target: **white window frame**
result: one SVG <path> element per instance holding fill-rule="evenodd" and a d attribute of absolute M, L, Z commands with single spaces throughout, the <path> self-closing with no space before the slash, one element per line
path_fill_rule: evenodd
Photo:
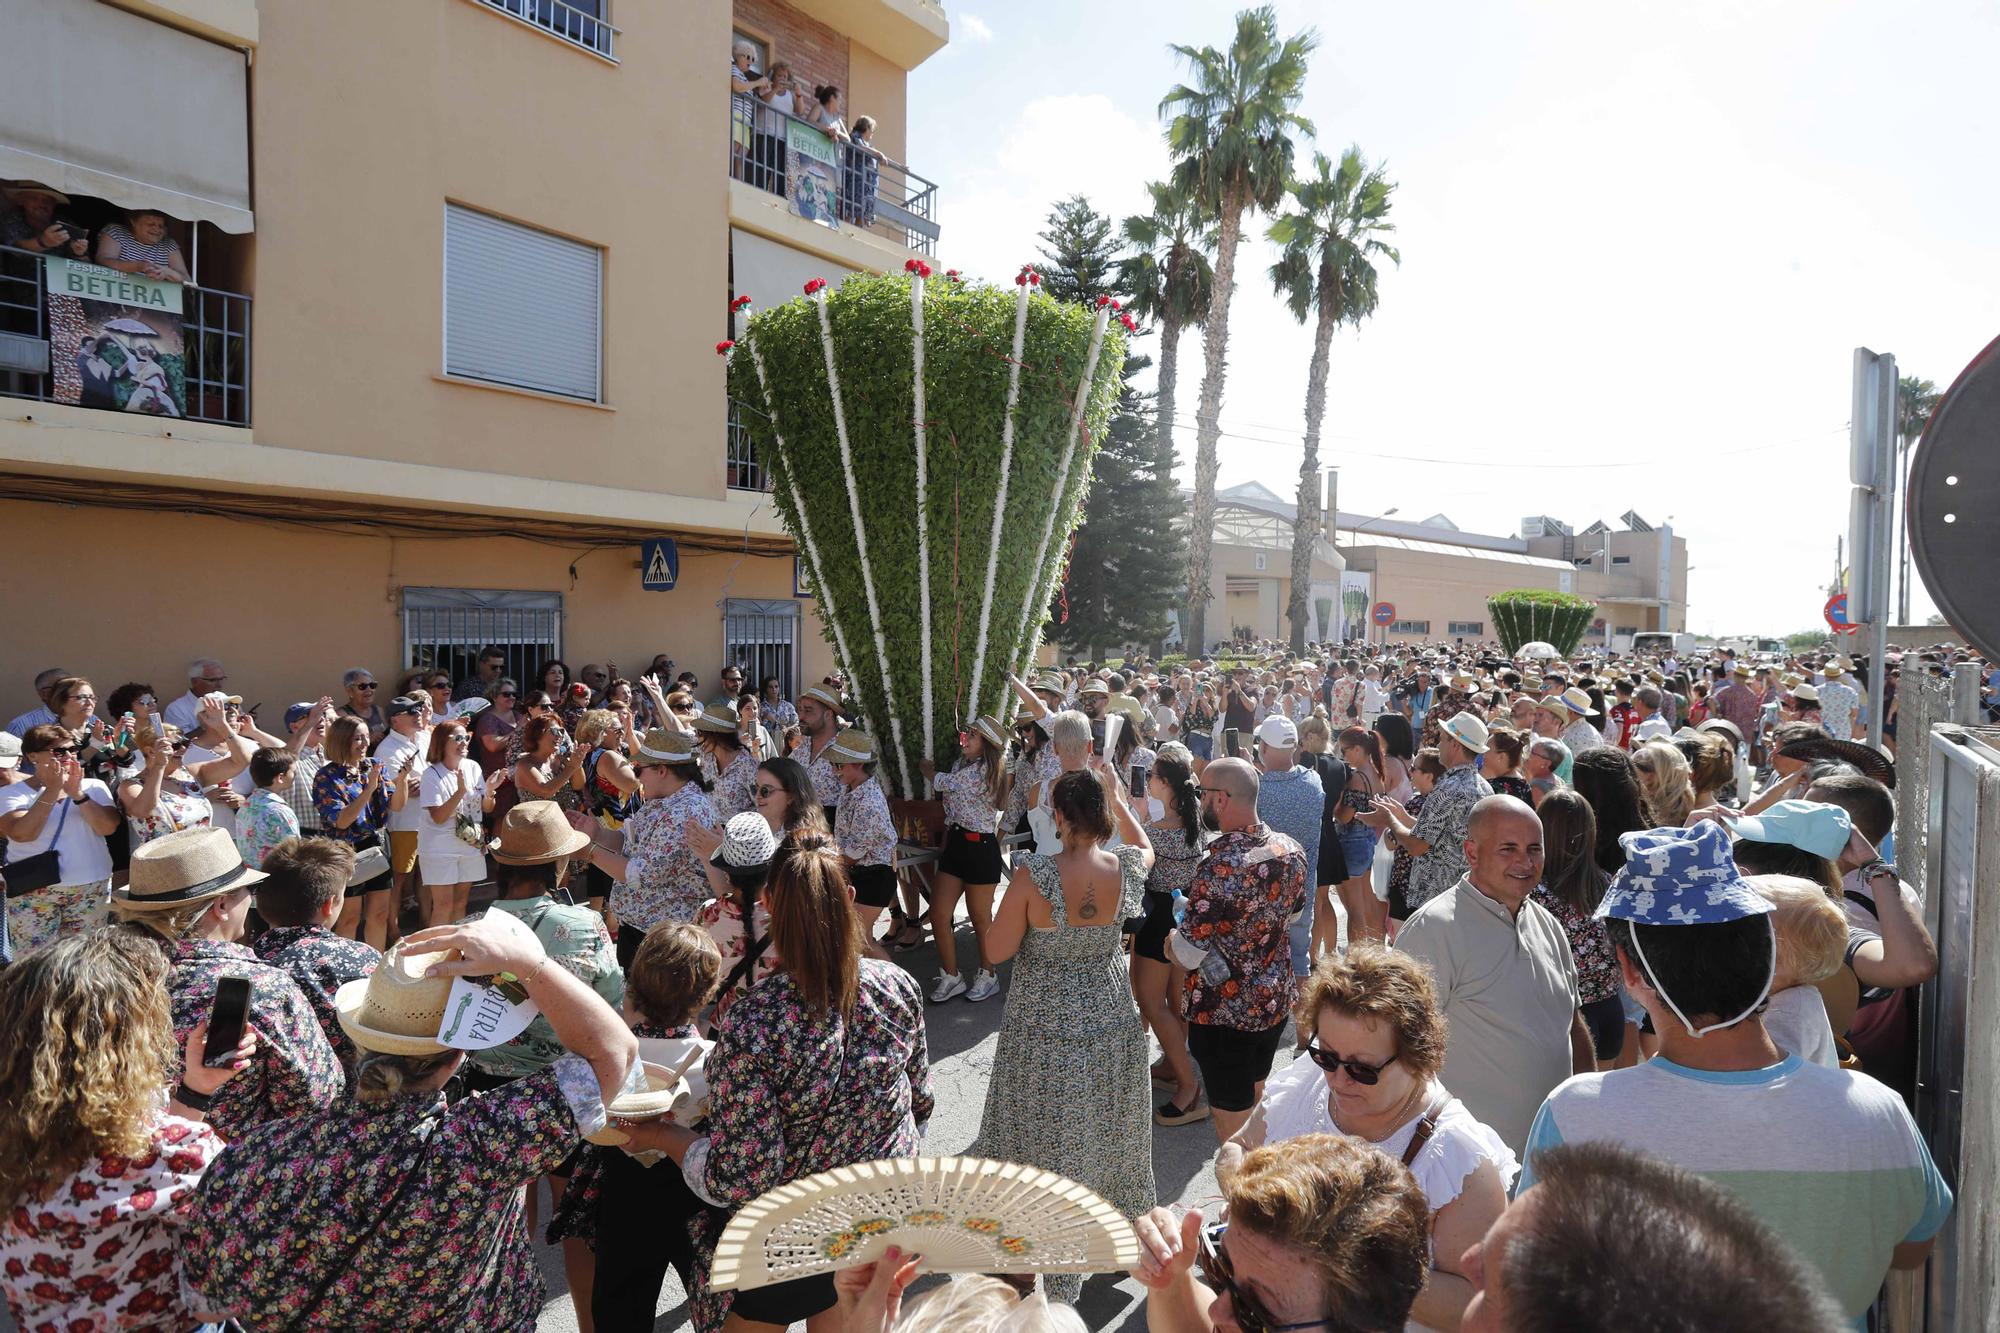
<path fill-rule="evenodd" d="M 1430 622 L 1426 620 L 1400 620 L 1393 623 L 1389 628 L 1389 633 L 1425 636 L 1430 633 Z"/>
<path fill-rule="evenodd" d="M 519 221 L 447 198 L 441 218 L 441 248 L 440 361 L 445 377 L 462 382 L 492 386 L 564 401 L 604 406 L 605 355 L 604 336 L 604 246 Z M 549 238 L 594 251 L 596 258 L 596 286 L 592 335 L 594 340 L 596 381 L 592 397 L 586 397 L 557 390 L 452 369 L 450 334 L 451 269 L 450 252 L 451 215 L 454 210 L 475 215 L 499 224 L 541 234 Z"/>
<path fill-rule="evenodd" d="M 1483 634 L 1483 622 L 1448 622 L 1448 635 L 1455 637 L 1477 637 Z"/>

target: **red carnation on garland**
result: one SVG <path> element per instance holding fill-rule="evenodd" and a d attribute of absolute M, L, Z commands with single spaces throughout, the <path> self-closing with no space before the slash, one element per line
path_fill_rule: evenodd
<path fill-rule="evenodd" d="M 745 294 L 737 297 L 733 300 L 730 307 L 733 312 L 741 309 L 751 304 L 752 299 L 749 295 Z"/>
<path fill-rule="evenodd" d="M 959 270 L 953 269 L 947 269 L 945 275 L 948 280 L 955 284 L 960 282 L 960 275 Z"/>
<path fill-rule="evenodd" d="M 905 267 L 905 271 L 913 274 L 917 272 L 919 268 L 919 261 L 914 258 L 906 260 Z"/>
<path fill-rule="evenodd" d="M 827 280 L 817 277 L 804 284 L 803 291 L 808 296 L 814 295 L 828 286 Z"/>
<path fill-rule="evenodd" d="M 716 344 L 715 350 L 718 355 L 726 355 L 736 344 L 731 340 L 722 340 Z"/>

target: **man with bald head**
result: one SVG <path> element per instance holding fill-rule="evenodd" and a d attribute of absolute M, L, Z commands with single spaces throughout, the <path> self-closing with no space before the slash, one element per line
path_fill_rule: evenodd
<path fill-rule="evenodd" d="M 1396 947 L 1431 965 L 1449 1027 L 1442 1083 L 1520 1155 L 1535 1115 L 1546 1095 L 1571 1074 L 1595 1070 L 1592 1043 L 1580 1012 L 1577 970 L 1565 932 L 1555 916 L 1529 898 L 1542 875 L 1544 856 L 1540 821 L 1532 807 L 1513 797 L 1493 794 L 1473 805 L 1462 846 L 1468 869 L 1454 886 L 1413 912 L 1396 938 Z"/>
<path fill-rule="evenodd" d="M 1244 1123 L 1259 1099 L 1278 1046 L 1288 1029 L 1297 986 L 1287 928 L 1291 919 L 1304 911 L 1314 875 L 1312 864 L 1296 841 L 1259 821 L 1259 773 L 1244 759 L 1210 761 L 1199 779 L 1203 822 L 1218 833 L 1195 870 L 1180 926 L 1169 935 L 1169 949 L 1187 970 L 1186 1003 L 1190 1053 L 1201 1072 L 1219 1142 L 1226 1142 Z"/>

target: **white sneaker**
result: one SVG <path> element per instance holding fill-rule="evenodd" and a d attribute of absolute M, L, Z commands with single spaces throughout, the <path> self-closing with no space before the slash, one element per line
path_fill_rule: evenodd
<path fill-rule="evenodd" d="M 995 974 L 985 969 L 979 969 L 965 997 L 969 1002 L 983 1001 L 997 994 L 1000 989 Z"/>
<path fill-rule="evenodd" d="M 930 1003 L 942 1003 L 967 992 L 967 985 L 958 974 L 940 974 L 933 986 L 929 997 Z"/>

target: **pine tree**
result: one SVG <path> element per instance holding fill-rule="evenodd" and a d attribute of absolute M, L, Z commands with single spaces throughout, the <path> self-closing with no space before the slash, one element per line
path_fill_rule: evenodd
<path fill-rule="evenodd" d="M 1100 660 L 1129 644 L 1150 644 L 1167 633 L 1169 611 L 1178 601 L 1185 560 L 1184 537 L 1176 521 L 1182 506 L 1173 476 L 1171 452 L 1163 456 L 1155 437 L 1152 396 L 1134 387 L 1133 378 L 1152 364 L 1149 357 L 1129 355 L 1122 369 L 1122 394 L 1093 464 L 1092 484 L 1070 554 L 1068 573 L 1051 608 L 1048 636 L 1080 654 Z M 1060 299 L 1089 303 L 1106 294 L 1117 295 L 1113 285 L 1120 257 L 1111 221 L 1081 196 L 1074 196 L 1053 207 L 1043 234 L 1043 286 Z"/>

